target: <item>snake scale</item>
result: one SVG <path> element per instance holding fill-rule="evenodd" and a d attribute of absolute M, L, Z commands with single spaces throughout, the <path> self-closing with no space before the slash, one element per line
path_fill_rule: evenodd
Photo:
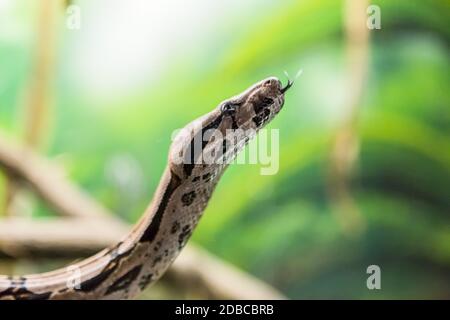
<path fill-rule="evenodd" d="M 135 297 L 138 293 L 161 277 L 183 248 L 192 233 L 204 211 L 218 181 L 230 162 L 260 128 L 265 126 L 281 109 L 284 104 L 285 92 L 293 84 L 290 80 L 284 87 L 276 77 L 270 77 L 255 84 L 240 94 L 222 102 L 215 109 L 184 127 L 174 140 L 169 150 L 168 163 L 156 191 L 152 201 L 143 216 L 130 233 L 114 246 L 108 248 L 89 258 L 65 268 L 41 274 L 22 276 L 0 276 L 0 299 L 127 299 Z M 226 137 L 229 130 L 240 133 L 233 136 L 234 142 L 231 148 L 225 138 L 219 139 L 213 134 L 208 136 L 208 132 L 215 131 Z M 215 161 L 204 161 L 206 154 Z"/>

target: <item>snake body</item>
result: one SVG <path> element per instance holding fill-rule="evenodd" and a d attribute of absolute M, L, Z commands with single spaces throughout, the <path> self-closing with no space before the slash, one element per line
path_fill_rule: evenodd
<path fill-rule="evenodd" d="M 169 151 L 168 163 L 152 201 L 141 219 L 128 235 L 115 245 L 102 251 L 95 255 L 71 266 L 54 271 L 40 274 L 23 276 L 0 276 L 0 299 L 124 299 L 133 298 L 146 287 L 161 277 L 180 252 L 192 233 L 204 211 L 218 181 L 229 163 L 258 130 L 268 123 L 280 110 L 284 103 L 284 93 L 292 85 L 291 81 L 283 88 L 281 83 L 277 78 L 271 77 L 257 83 L 238 95 L 222 102 L 215 109 L 184 127 L 174 140 Z M 225 136 L 229 130 L 240 133 L 235 135 L 233 148 L 229 149 L 224 141 L 207 134 L 215 130 Z M 200 160 L 207 155 L 215 160 L 207 162 Z"/>

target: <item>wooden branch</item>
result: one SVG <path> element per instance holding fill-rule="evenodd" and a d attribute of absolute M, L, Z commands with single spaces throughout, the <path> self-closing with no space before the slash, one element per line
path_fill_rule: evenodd
<path fill-rule="evenodd" d="M 4 169 L 8 176 L 27 184 L 47 203 L 58 213 L 64 216 L 74 217 L 95 218 L 114 217 L 111 213 L 92 199 L 80 189 L 67 180 L 62 171 L 57 170 L 49 161 L 37 155 L 29 148 L 11 142 L 4 135 L 0 134 L 0 168 Z"/>
<path fill-rule="evenodd" d="M 98 220 L 70 218 L 52 219 L 45 219 L 34 222 L 25 219 L 11 218 L 0 223 L 0 257 L 17 258 L 66 258 L 73 259 L 93 254 L 117 242 L 127 231 L 128 227 L 119 227 L 104 219 Z M 211 299 L 286 299 L 283 295 L 273 288 L 252 276 L 221 260 L 196 246 L 191 244 L 184 249 L 175 261 L 161 281 L 168 285 L 179 288 L 180 286 L 185 291 L 196 291 Z"/>
<path fill-rule="evenodd" d="M 253 276 L 218 258 L 198 247 L 192 245 L 185 248 L 169 270 L 166 279 L 172 279 L 179 285 L 184 285 L 191 288 L 199 288 L 203 289 L 207 296 L 212 299 L 256 300 L 273 300 L 288 299 L 272 287 Z"/>
<path fill-rule="evenodd" d="M 16 259 L 29 258 L 68 258 L 73 259 L 94 254 L 120 240 L 127 232 L 129 228 L 125 225 L 115 222 L 111 220 L 90 218 L 51 218 L 31 220 L 24 218 L 9 218 L 1 220 L 0 226 L 0 257 Z"/>

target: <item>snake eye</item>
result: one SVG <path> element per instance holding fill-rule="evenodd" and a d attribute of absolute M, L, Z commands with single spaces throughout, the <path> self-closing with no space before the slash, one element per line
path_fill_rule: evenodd
<path fill-rule="evenodd" d="M 224 114 L 228 115 L 233 114 L 236 110 L 237 105 L 235 104 L 230 103 L 226 103 L 221 106 L 221 110 Z"/>

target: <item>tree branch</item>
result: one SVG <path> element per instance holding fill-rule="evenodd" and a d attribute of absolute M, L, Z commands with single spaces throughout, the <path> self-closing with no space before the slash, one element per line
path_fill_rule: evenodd
<path fill-rule="evenodd" d="M 8 175 L 14 179 L 27 184 L 47 203 L 60 215 L 72 217 L 98 218 L 113 217 L 111 213 L 92 199 L 80 189 L 67 180 L 62 171 L 57 170 L 49 161 L 37 155 L 29 148 L 10 142 L 4 135 L 0 134 L 0 168 L 3 168 Z"/>
<path fill-rule="evenodd" d="M 31 221 L 25 218 L 8 218 L 1 221 L 0 226 L 0 257 L 16 259 L 27 258 L 68 258 L 73 259 L 94 254 L 118 241 L 121 237 L 125 235 L 129 228 L 124 225 L 108 220 L 103 219 L 71 218 L 60 218 L 56 219 L 52 218 L 40 219 Z"/>
<path fill-rule="evenodd" d="M 73 218 L 45 219 L 34 222 L 21 218 L 11 218 L 0 223 L 0 257 L 16 258 L 67 258 L 72 259 L 91 255 L 113 244 L 125 234 L 129 228 L 110 223 L 109 219 L 92 220 Z M 265 283 L 191 244 L 186 247 L 172 265 L 162 280 L 167 285 L 179 288 L 189 292 L 199 292 L 212 299 L 285 299 L 283 295 Z"/>

